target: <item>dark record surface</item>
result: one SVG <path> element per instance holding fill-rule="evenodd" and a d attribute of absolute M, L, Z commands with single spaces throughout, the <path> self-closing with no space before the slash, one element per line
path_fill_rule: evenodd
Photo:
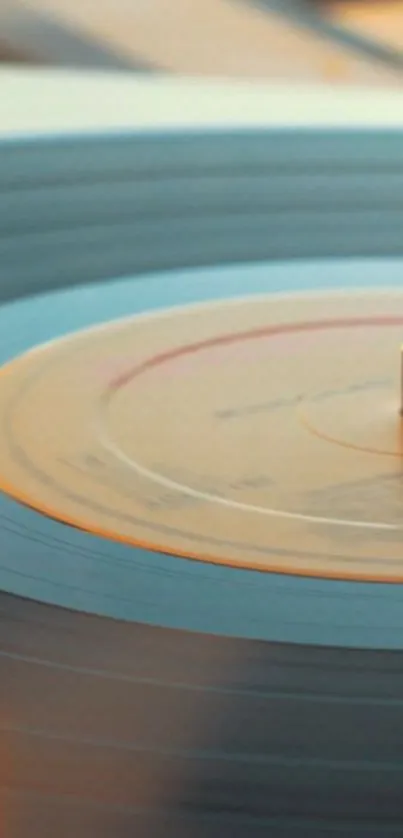
<path fill-rule="evenodd" d="M 402 662 L 401 653 L 377 653 L 253 642 L 190 634 L 90 617 L 4 595 L 1 600 L 2 746 L 3 835 L 84 835 L 196 836 L 398 834 L 401 828 Z"/>
<path fill-rule="evenodd" d="M 1 496 L 0 733 L 1 834 L 8 838 L 67 836 L 163 838 L 182 836 L 372 836 L 401 835 L 403 820 L 403 593 L 400 585 L 267 574 L 188 561 L 106 541 L 51 521 Z M 1 350 L 4 363 L 32 346 L 91 324 L 153 308 L 231 296 L 317 288 L 401 286 L 403 146 L 399 132 L 334 132 L 171 134 L 163 143 L 158 135 L 7 142 L 0 147 L 0 180 L 7 210 L 1 218 L 0 288 L 8 307 L 1 308 Z M 112 283 L 111 278 L 170 268 L 169 274 Z M 193 274 L 194 267 L 230 264 L 220 272 Z M 258 269 L 234 267 L 239 263 L 262 262 Z M 57 292 L 23 301 L 23 295 Z M 124 191 L 129 180 L 139 188 Z M 104 290 L 90 286 L 102 279 Z"/>

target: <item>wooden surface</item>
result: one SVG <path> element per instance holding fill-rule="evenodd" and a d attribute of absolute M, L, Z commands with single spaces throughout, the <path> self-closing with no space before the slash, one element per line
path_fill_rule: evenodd
<path fill-rule="evenodd" d="M 46 58 L 53 50 L 40 35 L 40 21 L 50 40 L 54 31 L 63 29 L 90 45 L 106 52 L 117 60 L 131 62 L 135 68 L 139 63 L 158 71 L 188 75 L 198 75 L 211 77 L 291 80 L 295 83 L 325 81 L 337 84 L 360 84 L 390 86 L 401 85 L 401 78 L 395 73 L 368 58 L 356 54 L 353 48 L 340 45 L 302 25 L 292 22 L 281 14 L 249 0 L 169 0 L 140 1 L 128 3 L 123 0 L 87 0 L 83 3 L 76 0 L 28 0 L 23 4 L 18 0 L 7 0 L 0 18 L 4 32 L 18 45 L 24 43 L 28 49 L 30 36 L 33 47 Z M 72 50 L 72 62 L 76 58 Z"/>
<path fill-rule="evenodd" d="M 339 2 L 326 4 L 326 9 L 334 21 L 358 33 L 371 38 L 376 41 L 398 49 L 403 49 L 403 6 L 398 0 L 369 0 L 369 2 L 361 2 L 357 0 L 349 2 Z"/>

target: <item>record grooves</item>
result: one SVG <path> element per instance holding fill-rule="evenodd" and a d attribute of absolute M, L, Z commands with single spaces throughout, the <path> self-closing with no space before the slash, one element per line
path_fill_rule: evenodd
<path fill-rule="evenodd" d="M 403 179 L 403 146 L 399 130 L 334 128 L 288 128 L 154 132 L 5 140 L 0 143 L 0 181 L 7 211 L 0 223 L 0 543 L 0 827 L 3 838 L 184 837 L 401 835 L 403 820 L 403 599 L 401 498 L 402 428 L 399 414 L 403 304 L 400 183 Z M 371 198 L 365 210 L 352 206 L 351 197 L 364 189 Z M 79 180 L 88 162 L 92 178 Z"/>

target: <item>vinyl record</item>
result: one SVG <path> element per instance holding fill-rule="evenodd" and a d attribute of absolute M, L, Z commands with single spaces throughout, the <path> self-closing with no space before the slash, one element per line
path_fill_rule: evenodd
<path fill-rule="evenodd" d="M 193 86 L 193 107 L 199 106 L 198 129 L 181 111 L 192 82 L 171 85 L 178 114 L 156 129 L 159 82 L 132 82 L 131 107 L 142 102 L 138 125 L 122 124 L 121 110 L 103 126 L 100 113 L 62 133 L 53 113 L 23 133 L 11 111 L 0 153 L 3 211 L 0 218 L 0 531 L 1 544 L 0 594 L 0 824 L 4 838 L 65 838 L 265 836 L 382 836 L 402 834 L 403 675 L 402 406 L 403 262 L 402 223 L 403 145 L 398 110 L 368 119 L 368 94 L 312 91 L 305 118 L 292 115 L 293 93 L 260 90 L 260 125 L 257 105 L 239 127 L 235 114 L 217 117 L 223 101 L 246 102 L 247 91 Z M 80 78 L 56 76 L 60 99 L 69 113 Z M 105 83 L 82 78 L 81 96 Z M 273 117 L 273 103 L 283 102 L 281 119 Z M 27 85 L 27 77 L 16 75 L 11 85 Z"/>

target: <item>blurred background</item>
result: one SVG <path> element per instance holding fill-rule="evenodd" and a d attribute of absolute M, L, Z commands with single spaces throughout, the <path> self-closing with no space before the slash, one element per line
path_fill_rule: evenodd
<path fill-rule="evenodd" d="M 398 86 L 403 85 L 403 0 L 234 0 L 23 0 L 0 0 L 0 62 L 115 70 L 132 70 L 137 73 L 163 73 L 205 77 L 263 79 L 300 83 L 321 81 L 339 84 Z"/>

